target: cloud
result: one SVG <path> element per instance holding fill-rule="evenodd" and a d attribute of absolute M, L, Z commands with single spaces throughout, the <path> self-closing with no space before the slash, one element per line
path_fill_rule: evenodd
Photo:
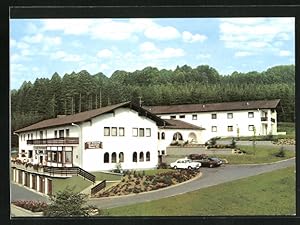
<path fill-rule="evenodd" d="M 147 38 L 151 39 L 160 40 L 168 40 L 175 39 L 180 37 L 180 33 L 178 32 L 176 28 L 170 26 L 166 26 L 164 27 L 157 24 L 152 24 L 154 25 L 149 27 L 145 30 L 144 34 Z"/>
<path fill-rule="evenodd" d="M 187 31 L 184 31 L 182 34 L 183 41 L 188 43 L 201 42 L 205 41 L 207 38 L 207 36 L 199 34 L 197 34 L 193 35 L 193 34 Z"/>
<path fill-rule="evenodd" d="M 31 43 L 40 43 L 43 39 L 44 38 L 42 34 L 40 33 L 30 36 L 26 36 L 22 39 L 26 42 Z"/>
<path fill-rule="evenodd" d="M 235 56 L 241 56 L 250 55 L 246 52 L 257 54 L 260 53 L 264 53 L 268 51 L 275 53 L 276 51 L 276 43 L 280 43 L 289 40 L 293 37 L 294 33 L 294 18 L 227 18 L 225 19 L 220 19 L 219 32 L 219 39 L 224 42 L 225 47 L 238 50 Z"/>
<path fill-rule="evenodd" d="M 145 42 L 139 45 L 139 47 L 140 51 L 145 52 L 154 51 L 158 51 L 158 48 L 151 42 Z"/>
<path fill-rule="evenodd" d="M 237 57 L 244 57 L 254 55 L 254 53 L 245 51 L 239 51 L 235 53 L 234 56 Z"/>
<path fill-rule="evenodd" d="M 151 52 L 149 52 L 142 54 L 142 57 L 146 59 L 164 59 L 177 57 L 181 57 L 185 55 L 185 53 L 183 49 L 177 48 L 165 48 L 165 49 L 157 51 Z"/>
<path fill-rule="evenodd" d="M 113 52 L 108 49 L 104 49 L 100 51 L 97 53 L 97 55 L 98 57 L 103 58 L 109 58 L 113 56 Z"/>
<path fill-rule="evenodd" d="M 211 58 L 211 55 L 209 54 L 200 54 L 196 55 L 196 58 L 199 59 L 206 59 Z"/>
<path fill-rule="evenodd" d="M 50 58 L 56 60 L 60 60 L 68 62 L 77 62 L 81 60 L 81 57 L 79 55 L 73 54 L 69 54 L 63 51 L 57 51 L 55 52 L 50 54 Z"/>
<path fill-rule="evenodd" d="M 43 26 L 42 28 L 42 32 L 47 31 L 63 31 L 64 34 L 73 35 L 87 35 L 94 39 L 110 40 L 115 41 L 128 40 L 135 41 L 139 40 L 137 35 L 143 35 L 149 39 L 162 40 L 169 40 L 181 37 L 179 32 L 176 28 L 169 26 L 162 26 L 155 22 L 151 19 L 132 19 L 124 21 L 108 19 L 46 19 L 42 21 Z"/>
<path fill-rule="evenodd" d="M 287 50 L 280 50 L 279 52 L 279 56 L 285 56 L 283 57 L 290 56 L 291 56 L 291 52 Z"/>

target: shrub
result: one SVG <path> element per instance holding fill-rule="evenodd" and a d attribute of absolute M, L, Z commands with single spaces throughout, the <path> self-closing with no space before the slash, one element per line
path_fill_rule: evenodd
<path fill-rule="evenodd" d="M 286 154 L 283 147 L 281 147 L 279 151 L 277 151 L 279 152 L 274 155 L 277 157 L 285 157 Z"/>
<path fill-rule="evenodd" d="M 159 169 L 167 169 L 168 167 L 168 165 L 166 163 L 162 162 L 163 163 L 158 163 L 160 164 L 156 167 Z"/>

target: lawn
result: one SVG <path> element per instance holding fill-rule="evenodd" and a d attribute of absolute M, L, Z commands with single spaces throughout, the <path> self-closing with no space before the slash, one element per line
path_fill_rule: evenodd
<path fill-rule="evenodd" d="M 279 138 L 295 138 L 295 123 L 289 122 L 278 122 L 278 126 L 277 128 L 278 132 L 285 132 L 288 134 L 284 135 L 280 135 Z"/>
<path fill-rule="evenodd" d="M 122 176 L 123 175 L 109 174 L 111 173 L 97 172 L 91 172 L 92 174 L 96 176 L 96 181 L 100 181 L 104 180 L 111 181 L 121 180 Z"/>
<path fill-rule="evenodd" d="M 74 176 L 70 178 L 53 178 L 53 193 L 55 193 L 59 191 L 62 191 L 68 187 L 72 188 L 73 186 L 74 188 L 74 192 L 79 192 L 83 190 L 89 186 L 92 185 L 92 182 L 85 180 L 80 176 Z"/>
<path fill-rule="evenodd" d="M 159 200 L 104 210 L 104 213 L 110 216 L 217 216 L 240 215 L 290 215 L 296 213 L 295 178 L 295 167 L 283 169 L 227 183 L 206 188 L 192 192 Z"/>
<path fill-rule="evenodd" d="M 284 150 L 285 152 L 285 157 L 276 157 L 275 154 L 279 152 L 280 146 L 256 146 L 255 149 L 251 146 L 238 146 L 240 149 L 246 151 L 246 154 L 239 155 L 235 154 L 229 155 L 219 155 L 221 154 L 209 155 L 215 157 L 227 159 L 230 164 L 247 164 L 266 163 L 275 162 L 277 161 L 286 159 L 291 158 L 295 156 L 295 152 L 290 150 Z"/>

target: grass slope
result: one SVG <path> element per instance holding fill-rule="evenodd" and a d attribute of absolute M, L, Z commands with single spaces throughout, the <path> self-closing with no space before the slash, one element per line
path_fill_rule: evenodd
<path fill-rule="evenodd" d="M 255 149 L 251 146 L 238 146 L 240 149 L 246 151 L 246 154 L 240 155 L 225 155 L 217 154 L 213 155 L 213 156 L 221 158 L 226 158 L 230 164 L 250 164 L 263 163 L 267 163 L 274 162 L 286 159 L 291 158 L 295 156 L 295 152 L 291 150 L 285 150 L 285 157 L 276 157 L 275 154 L 278 153 L 281 146 L 256 146 Z"/>
<path fill-rule="evenodd" d="M 74 176 L 70 178 L 54 178 L 53 181 L 53 193 L 57 193 L 56 192 L 65 190 L 67 187 L 72 188 L 74 187 L 74 192 L 79 192 L 83 190 L 92 184 L 90 181 L 86 180 L 79 176 Z"/>
<path fill-rule="evenodd" d="M 154 201 L 105 210 L 104 213 L 110 216 L 216 216 L 239 215 L 290 215 L 296 212 L 295 179 L 294 167 L 283 169 L 243 179 L 207 188 L 181 195 Z"/>

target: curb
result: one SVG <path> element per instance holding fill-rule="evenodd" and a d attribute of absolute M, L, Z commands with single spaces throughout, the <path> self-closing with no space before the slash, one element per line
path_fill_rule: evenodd
<path fill-rule="evenodd" d="M 203 173 L 201 171 L 199 174 L 191 179 L 184 182 L 173 185 L 159 189 L 150 191 L 147 191 L 135 194 L 135 193 L 130 194 L 126 195 L 116 196 L 105 197 L 95 198 L 89 198 L 89 200 L 100 200 L 98 201 L 105 199 L 109 200 L 110 199 L 122 198 L 126 197 L 130 197 L 138 195 L 143 195 L 151 193 L 155 193 L 156 192 L 161 191 L 172 188 L 185 184 L 186 184 L 192 181 L 202 177 Z"/>

